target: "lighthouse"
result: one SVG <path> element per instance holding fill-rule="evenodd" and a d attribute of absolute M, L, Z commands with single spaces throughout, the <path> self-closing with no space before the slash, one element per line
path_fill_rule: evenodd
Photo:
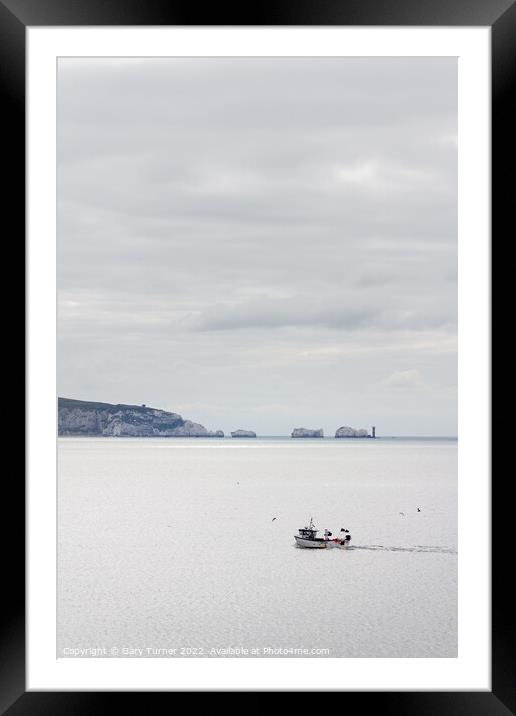
<path fill-rule="evenodd" d="M 372 426 L 372 438 L 375 438 L 376 437 L 375 432 L 375 428 L 376 430 L 375 426 Z"/>

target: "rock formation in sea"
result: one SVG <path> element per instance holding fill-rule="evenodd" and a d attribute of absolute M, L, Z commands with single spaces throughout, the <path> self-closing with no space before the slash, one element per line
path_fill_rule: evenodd
<path fill-rule="evenodd" d="M 296 428 L 292 431 L 291 436 L 293 438 L 322 438 L 324 437 L 323 433 L 323 429 L 312 429 L 300 428 Z"/>
<path fill-rule="evenodd" d="M 159 437 L 224 437 L 223 430 L 209 431 L 202 425 L 184 419 L 178 414 L 144 406 L 113 404 L 58 398 L 58 435 L 79 436 Z"/>
<path fill-rule="evenodd" d="M 234 438 L 256 438 L 256 432 L 248 430 L 239 429 L 231 432 L 231 436 Z"/>
<path fill-rule="evenodd" d="M 335 434 L 335 438 L 367 438 L 372 436 L 364 429 L 355 429 L 351 427 L 347 426 L 343 426 L 338 428 Z"/>

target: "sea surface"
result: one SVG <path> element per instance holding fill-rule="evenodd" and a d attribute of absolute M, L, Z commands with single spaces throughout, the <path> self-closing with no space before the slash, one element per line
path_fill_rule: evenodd
<path fill-rule="evenodd" d="M 448 439 L 319 440 L 280 438 L 237 439 L 61 438 L 58 442 L 58 657 L 266 657 L 457 657 L 457 441 Z M 339 534 L 341 527 L 349 529 L 352 539 L 349 549 L 308 550 L 295 547 L 294 534 L 312 518 L 319 529 Z"/>

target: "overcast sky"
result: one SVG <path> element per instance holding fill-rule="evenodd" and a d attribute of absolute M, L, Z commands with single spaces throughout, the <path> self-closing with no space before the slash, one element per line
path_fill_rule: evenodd
<path fill-rule="evenodd" d="M 254 429 L 260 434 L 287 434 L 295 427 L 323 428 L 329 436 L 341 425 L 370 428 L 374 423 L 380 435 L 456 435 L 457 285 L 457 67 L 455 58 L 237 58 L 231 59 L 173 58 L 134 60 L 59 59 L 58 69 L 58 388 L 61 396 L 118 403 L 141 403 L 178 412 L 213 429 Z"/>

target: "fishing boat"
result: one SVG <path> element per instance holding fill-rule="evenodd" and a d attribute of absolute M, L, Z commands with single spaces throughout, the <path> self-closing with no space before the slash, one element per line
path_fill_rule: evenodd
<path fill-rule="evenodd" d="M 294 536 L 297 547 L 316 549 L 321 549 L 335 547 L 344 547 L 348 546 L 351 540 L 351 536 L 348 530 L 341 528 L 341 537 L 331 539 L 333 536 L 331 532 L 326 529 L 322 538 L 316 536 L 319 531 L 315 526 L 311 517 L 309 525 L 299 529 L 299 534 Z"/>

